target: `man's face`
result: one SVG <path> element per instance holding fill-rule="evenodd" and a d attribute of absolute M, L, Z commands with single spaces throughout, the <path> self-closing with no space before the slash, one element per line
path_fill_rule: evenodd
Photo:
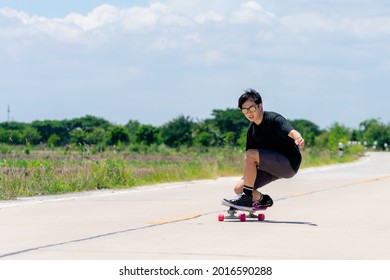
<path fill-rule="evenodd" d="M 261 122 L 262 116 L 262 103 L 258 104 L 258 105 L 252 100 L 247 100 L 247 101 L 243 103 L 241 111 L 242 111 L 245 116 L 249 121 L 254 122 L 258 124 Z"/>

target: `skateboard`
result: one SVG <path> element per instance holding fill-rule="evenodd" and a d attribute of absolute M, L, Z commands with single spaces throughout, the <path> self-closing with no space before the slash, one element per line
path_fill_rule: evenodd
<path fill-rule="evenodd" d="M 262 207 L 258 209 L 254 210 L 245 210 L 237 209 L 227 205 L 224 205 L 230 207 L 227 211 L 228 215 L 223 214 L 219 214 L 218 217 L 218 221 L 222 222 L 226 219 L 238 219 L 242 222 L 244 222 L 249 218 L 256 218 L 260 221 L 264 221 L 265 219 L 265 214 L 261 213 L 256 215 L 254 214 L 259 211 L 263 211 L 267 209 L 267 207 Z M 244 213 L 241 213 L 241 212 L 248 212 L 248 214 Z M 239 213 L 238 212 L 238 211 L 242 211 Z"/>

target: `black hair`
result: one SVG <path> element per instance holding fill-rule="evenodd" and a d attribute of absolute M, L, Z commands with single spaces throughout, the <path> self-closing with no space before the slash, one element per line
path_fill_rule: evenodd
<path fill-rule="evenodd" d="M 238 101 L 238 106 L 241 110 L 242 108 L 242 106 L 246 101 L 251 100 L 253 100 L 258 106 L 261 102 L 262 104 L 262 98 L 260 94 L 255 90 L 251 88 L 247 89 L 244 92 L 240 97 Z"/>

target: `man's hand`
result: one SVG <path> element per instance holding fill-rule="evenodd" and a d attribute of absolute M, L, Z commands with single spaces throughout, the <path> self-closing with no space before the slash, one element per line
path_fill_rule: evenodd
<path fill-rule="evenodd" d="M 305 143 L 304 139 L 300 136 L 295 139 L 295 143 L 299 148 L 303 149 L 305 147 Z"/>

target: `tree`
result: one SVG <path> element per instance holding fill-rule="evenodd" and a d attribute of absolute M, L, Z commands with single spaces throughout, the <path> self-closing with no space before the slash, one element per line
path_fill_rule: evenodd
<path fill-rule="evenodd" d="M 366 131 L 372 126 L 380 126 L 381 124 L 379 120 L 377 119 L 369 119 L 364 121 L 363 121 L 359 124 L 360 128 L 360 130 L 364 132 L 365 131 Z"/>
<path fill-rule="evenodd" d="M 29 143 L 33 145 L 39 144 L 42 137 L 37 129 L 30 126 L 27 126 L 23 129 L 22 134 L 22 138 L 26 141 L 24 142 Z"/>
<path fill-rule="evenodd" d="M 52 148 L 58 146 L 60 142 L 61 138 L 56 134 L 52 134 L 47 141 L 47 143 L 51 149 Z"/>
<path fill-rule="evenodd" d="M 365 141 L 371 146 L 373 146 L 376 142 L 376 147 L 379 149 L 384 149 L 384 145 L 385 143 L 389 145 L 390 145 L 390 126 L 385 126 L 384 124 L 377 123 L 373 124 L 372 124 L 364 131 L 363 136 L 364 141 Z"/>
<path fill-rule="evenodd" d="M 6 129 L 0 126 L 0 143 L 8 143 L 8 141 L 7 134 L 8 134 Z"/>
<path fill-rule="evenodd" d="M 28 124 L 12 121 L 10 122 L 6 122 L 0 123 L 0 128 L 3 128 L 9 130 L 16 130 L 21 131 L 28 126 Z"/>
<path fill-rule="evenodd" d="M 135 135 L 136 133 L 136 141 L 139 143 L 146 145 L 150 145 L 156 142 L 158 137 L 158 129 L 155 127 L 151 125 L 140 125 L 137 129 Z"/>
<path fill-rule="evenodd" d="M 59 136 L 55 134 L 52 134 L 48 139 L 47 143 L 51 148 L 57 146 L 59 146 L 60 140 L 61 140 Z"/>
<path fill-rule="evenodd" d="M 36 129 L 40 134 L 42 138 L 41 139 L 42 142 L 47 143 L 47 142 L 49 138 L 52 134 L 55 134 L 60 137 L 61 141 L 61 145 L 67 144 L 69 142 L 70 138 L 69 132 L 71 131 L 64 123 L 64 122 L 53 120 L 46 120 L 44 121 L 35 121 L 31 123 L 31 126 Z"/>
<path fill-rule="evenodd" d="M 87 135 L 85 131 L 81 128 L 77 128 L 75 129 L 69 133 L 70 135 L 70 142 L 74 144 L 82 144 L 86 143 L 86 135 Z"/>
<path fill-rule="evenodd" d="M 181 116 L 176 118 L 160 127 L 160 132 L 159 134 L 161 142 L 165 143 L 167 146 L 174 147 L 178 147 L 184 145 L 189 147 L 192 143 L 192 133 L 195 123 L 188 117 Z"/>
<path fill-rule="evenodd" d="M 5 130 L 1 129 L 0 132 L 1 132 L 0 137 L 1 141 L 4 143 L 6 143 L 14 145 L 24 144 L 23 142 L 23 138 L 21 132 L 18 130 Z"/>
<path fill-rule="evenodd" d="M 136 133 L 139 126 L 141 126 L 140 122 L 136 120 L 129 120 L 125 127 L 129 133 L 129 142 L 131 143 L 135 143 L 137 141 L 136 137 Z"/>
<path fill-rule="evenodd" d="M 314 123 L 310 121 L 303 119 L 299 119 L 295 120 L 289 120 L 290 124 L 298 131 L 299 131 L 304 139 L 307 146 L 314 146 L 316 137 L 320 135 L 322 133 L 321 132 L 318 126 Z"/>
<path fill-rule="evenodd" d="M 121 143 L 128 143 L 129 141 L 129 134 L 127 130 L 124 126 L 118 126 L 120 125 L 111 127 L 110 131 L 109 132 L 110 143 L 113 145 L 118 145 L 119 141 Z"/>
<path fill-rule="evenodd" d="M 243 127 L 248 127 L 248 120 L 245 118 L 240 110 L 228 108 L 229 109 L 221 110 L 214 109 L 212 112 L 214 119 L 208 121 L 212 123 L 212 124 L 220 133 L 221 138 L 228 141 L 230 145 L 237 145 L 237 142 L 240 137 Z"/>
<path fill-rule="evenodd" d="M 65 121 L 63 121 L 64 126 L 67 126 L 69 129 L 71 131 L 77 128 L 81 128 L 82 129 L 86 132 L 92 132 L 95 128 L 100 127 L 104 129 L 104 130 L 108 130 L 111 125 L 107 120 L 93 116 L 89 115 L 86 115 L 86 116 Z"/>
<path fill-rule="evenodd" d="M 85 139 L 86 143 L 91 144 L 101 144 L 105 145 L 107 142 L 108 134 L 106 130 L 102 127 L 94 127 L 92 131 L 86 135 Z"/>
<path fill-rule="evenodd" d="M 329 131 L 329 135 L 328 148 L 333 149 L 333 150 L 338 148 L 338 145 L 340 142 L 345 144 L 346 143 L 350 140 L 351 134 L 350 130 L 346 127 L 343 125 L 336 122 L 331 127 Z"/>
<path fill-rule="evenodd" d="M 195 125 L 192 131 L 193 144 L 200 146 L 207 147 L 215 146 L 218 145 L 218 137 L 216 132 L 211 126 L 210 122 L 206 120 L 207 121 L 198 121 Z"/>

